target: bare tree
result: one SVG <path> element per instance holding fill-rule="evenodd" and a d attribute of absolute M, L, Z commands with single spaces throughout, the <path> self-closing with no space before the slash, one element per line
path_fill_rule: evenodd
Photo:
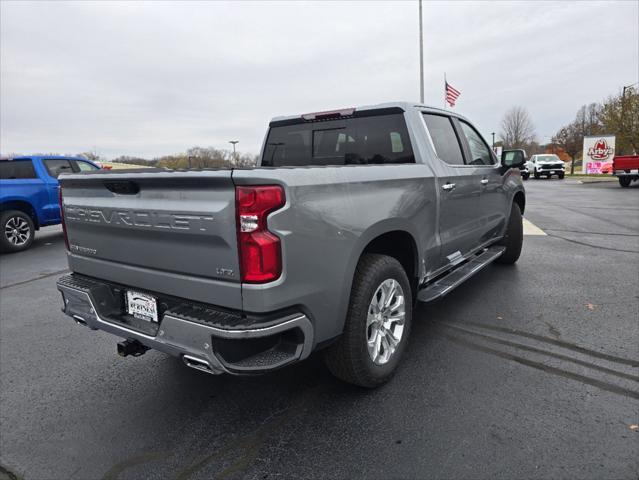
<path fill-rule="evenodd" d="M 592 103 L 587 105 L 583 105 L 577 112 L 573 125 L 581 136 L 594 135 L 602 133 L 602 126 L 599 117 L 601 109 L 601 105 L 596 103 Z"/>
<path fill-rule="evenodd" d="M 576 155 L 581 149 L 583 141 L 583 136 L 576 121 L 562 128 L 552 137 L 552 142 L 562 148 L 571 158 L 571 174 L 574 174 L 574 163 Z"/>
<path fill-rule="evenodd" d="M 95 148 L 93 150 L 84 152 L 79 155 L 91 161 L 99 161 L 102 159 Z"/>
<path fill-rule="evenodd" d="M 502 132 L 500 134 L 504 142 L 506 148 L 523 148 L 532 143 L 535 137 L 535 129 L 528 111 L 524 107 L 516 106 L 506 112 L 501 123 Z"/>

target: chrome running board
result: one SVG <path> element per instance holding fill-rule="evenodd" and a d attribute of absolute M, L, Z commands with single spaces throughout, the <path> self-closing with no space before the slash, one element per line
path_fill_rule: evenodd
<path fill-rule="evenodd" d="M 442 277 L 425 286 L 419 290 L 417 297 L 418 301 L 423 302 L 429 302 L 442 297 L 451 291 L 469 278 L 476 274 L 503 254 L 506 247 L 496 246 L 491 246 L 478 255 L 471 257 L 465 262 L 456 267 Z"/>

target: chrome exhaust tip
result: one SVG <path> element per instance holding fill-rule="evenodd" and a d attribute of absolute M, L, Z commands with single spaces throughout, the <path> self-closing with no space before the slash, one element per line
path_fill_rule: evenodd
<path fill-rule="evenodd" d="M 195 357 L 188 355 L 183 355 L 182 359 L 185 365 L 191 368 L 212 374 L 218 374 L 221 373 L 212 368 L 211 364 L 206 360 Z"/>

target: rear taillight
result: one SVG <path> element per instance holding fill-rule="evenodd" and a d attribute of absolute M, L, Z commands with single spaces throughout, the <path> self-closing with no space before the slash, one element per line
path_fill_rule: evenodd
<path fill-rule="evenodd" d="M 63 201 L 62 187 L 60 185 L 58 192 L 60 212 L 61 222 L 62 227 L 63 231 L 64 240 L 66 248 L 68 251 L 70 250 L 65 220 L 64 214 Z"/>
<path fill-rule="evenodd" d="M 267 215 L 285 205 L 285 195 L 282 186 L 269 185 L 267 186 L 236 186 L 236 193 L 238 248 L 240 260 L 241 278 L 242 282 L 251 283 L 264 283 L 276 280 L 282 273 L 281 249 L 281 243 L 279 238 L 268 230 Z"/>

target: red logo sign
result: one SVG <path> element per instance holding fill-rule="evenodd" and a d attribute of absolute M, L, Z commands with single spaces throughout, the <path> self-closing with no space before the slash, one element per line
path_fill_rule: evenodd
<path fill-rule="evenodd" d="M 589 148 L 587 154 L 594 160 L 606 160 L 609 156 L 613 154 L 614 150 L 612 147 L 608 146 L 607 142 L 603 137 L 596 142 L 594 146 Z"/>

